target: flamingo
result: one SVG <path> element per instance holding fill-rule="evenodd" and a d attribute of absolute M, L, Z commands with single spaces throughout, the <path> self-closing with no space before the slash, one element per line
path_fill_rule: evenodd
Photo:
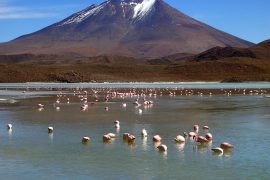
<path fill-rule="evenodd" d="M 163 139 L 158 135 L 154 135 L 156 136 L 153 136 L 153 142 L 159 142 Z"/>
<path fill-rule="evenodd" d="M 86 111 L 88 108 L 88 104 L 83 104 L 81 107 L 82 112 L 83 111 Z"/>
<path fill-rule="evenodd" d="M 176 136 L 175 140 L 174 138 L 175 142 L 180 143 L 184 143 L 185 142 L 185 138 L 183 136 L 180 135 Z"/>
<path fill-rule="evenodd" d="M 50 126 L 49 128 L 48 126 L 48 133 L 53 133 L 54 128 Z"/>
<path fill-rule="evenodd" d="M 112 133 L 110 133 L 106 134 L 112 138 L 116 138 L 116 134 Z"/>
<path fill-rule="evenodd" d="M 220 147 L 221 148 L 227 150 L 234 148 L 234 146 L 232 144 L 225 142 L 221 144 Z"/>
<path fill-rule="evenodd" d="M 128 133 L 124 133 L 123 136 L 123 140 L 127 140 L 129 135 L 131 134 Z"/>
<path fill-rule="evenodd" d="M 143 128 L 141 133 L 142 137 L 147 137 L 147 135 L 148 135 L 146 130 L 144 129 Z"/>
<path fill-rule="evenodd" d="M 144 105 L 152 105 L 153 103 L 153 101 L 150 101 L 144 100 Z"/>
<path fill-rule="evenodd" d="M 193 137 L 194 138 L 198 136 L 199 130 L 199 125 L 195 125 L 193 126 L 194 130 L 193 132 L 189 132 L 189 135 L 188 133 L 189 137 Z"/>
<path fill-rule="evenodd" d="M 108 135 L 103 135 L 103 142 L 107 142 L 111 141 L 112 138 Z"/>
<path fill-rule="evenodd" d="M 115 128 L 118 129 L 120 128 L 120 123 L 117 119 L 115 122 L 114 120 Z"/>
<path fill-rule="evenodd" d="M 12 130 L 12 126 L 13 128 L 12 124 L 7 124 L 7 128 L 8 130 Z"/>
<path fill-rule="evenodd" d="M 44 108 L 44 106 L 45 105 L 41 104 L 36 105 L 40 108 Z"/>
<path fill-rule="evenodd" d="M 210 149 L 215 153 L 219 154 L 223 154 L 223 149 L 219 147 L 214 148 Z"/>
<path fill-rule="evenodd" d="M 128 141 L 128 143 L 134 143 L 136 138 L 134 135 L 129 135 L 127 139 Z"/>
<path fill-rule="evenodd" d="M 213 137 L 211 133 L 207 133 L 205 136 L 205 137 L 208 141 L 212 141 Z"/>
<path fill-rule="evenodd" d="M 199 136 L 196 141 L 200 143 L 208 143 L 209 141 L 206 137 L 200 136 Z"/>
<path fill-rule="evenodd" d="M 166 152 L 167 150 L 167 146 L 163 144 L 162 144 L 157 147 L 160 152 Z"/>
<path fill-rule="evenodd" d="M 44 108 L 38 108 L 39 113 L 40 112 L 44 110 Z"/>
<path fill-rule="evenodd" d="M 90 140 L 90 138 L 88 137 L 83 137 L 82 139 L 82 143 L 85 144 L 89 142 Z"/>

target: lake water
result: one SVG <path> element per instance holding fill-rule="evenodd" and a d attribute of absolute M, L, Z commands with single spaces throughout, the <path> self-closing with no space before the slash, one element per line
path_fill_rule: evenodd
<path fill-rule="evenodd" d="M 58 106 L 62 109 L 58 112 L 55 108 L 56 94 L 59 92 L 30 92 L 24 94 L 20 91 L 7 91 L 0 92 L 0 98 L 13 98 L 19 101 L 14 103 L 4 102 L 0 103 L 0 179 L 145 179 L 252 179 L 269 179 L 270 173 L 269 169 L 270 163 L 269 153 L 270 141 L 270 98 L 266 98 L 260 95 L 239 95 L 227 96 L 223 95 L 203 96 L 160 96 L 150 98 L 155 104 L 151 107 L 135 107 L 132 103 L 137 98 L 133 97 L 111 99 L 108 103 L 100 101 L 89 107 L 88 111 L 82 112 L 80 108 L 80 103 L 77 97 L 69 93 L 70 105 L 63 99 Z M 174 137 L 186 131 L 191 131 L 194 124 L 208 125 L 214 137 L 213 143 L 206 146 L 202 146 L 190 140 L 183 145 L 173 143 Z M 233 151 L 222 156 L 213 155 L 210 148 L 218 146 L 225 141 L 232 143 L 235 147 Z M 159 153 L 151 141 L 154 134 L 159 134 L 163 138 L 162 142 L 168 146 L 168 153 Z M 133 134 L 138 138 L 133 146 L 123 142 L 122 136 L 126 132 Z M 102 136 L 108 132 L 116 133 L 118 137 L 113 141 L 107 144 L 102 143 Z M 144 127 L 148 132 L 148 139 L 142 139 L 139 134 Z M 82 136 L 89 136 L 92 140 L 86 145 L 81 144 Z M 118 120 L 122 123 L 119 132 L 114 127 L 113 121 Z M 44 111 L 39 111 L 36 106 L 39 102 L 45 105 Z M 47 126 L 54 126 L 54 134 L 48 134 Z M 8 122 L 13 125 L 12 133 L 5 128 Z M 122 107 L 123 102 L 127 103 L 127 108 Z M 109 107 L 109 111 L 105 111 L 104 107 Z M 139 115 L 139 108 L 144 111 Z M 205 134 L 201 129 L 200 134 Z"/>

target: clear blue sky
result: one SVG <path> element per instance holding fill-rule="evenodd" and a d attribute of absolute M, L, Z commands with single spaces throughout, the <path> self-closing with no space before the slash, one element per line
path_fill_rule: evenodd
<path fill-rule="evenodd" d="M 270 0 L 165 0 L 166 2 L 188 15 L 212 26 L 219 29 L 255 43 L 268 39 L 270 39 Z M 25 0 L 0 0 L 0 42 L 3 42 L 11 40 L 21 35 L 30 33 L 40 29 L 58 21 L 74 13 L 87 7 L 92 4 L 98 4 L 104 1 L 102 0 Z"/>

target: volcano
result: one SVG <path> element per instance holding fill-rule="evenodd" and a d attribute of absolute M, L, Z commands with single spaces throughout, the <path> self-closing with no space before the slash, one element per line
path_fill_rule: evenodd
<path fill-rule="evenodd" d="M 34 33 L 22 36 L 9 42 L 0 44 L 0 54 L 4 55 L 30 53 L 35 54 L 53 54 L 83 56 L 116 55 L 146 58 L 155 58 L 178 53 L 188 53 L 195 54 L 217 46 L 222 47 L 234 47 L 245 48 L 253 45 L 251 43 L 211 27 L 184 14 L 175 9 L 162 0 L 109 0 L 98 5 L 93 5 L 63 20 Z"/>

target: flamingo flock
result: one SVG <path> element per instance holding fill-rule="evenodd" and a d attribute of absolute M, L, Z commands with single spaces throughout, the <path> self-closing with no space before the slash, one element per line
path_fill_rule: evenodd
<path fill-rule="evenodd" d="M 193 127 L 194 131 L 190 132 L 188 136 L 187 135 L 184 131 L 184 135 L 178 135 L 172 140 L 176 143 L 183 144 L 185 144 L 189 136 L 190 140 L 192 140 L 200 144 L 205 144 L 212 143 L 213 138 L 212 134 L 208 132 L 203 136 L 199 136 L 199 125 L 194 125 Z M 227 142 L 222 142 L 219 147 L 212 148 L 213 153 L 219 155 L 219 156 L 223 155 L 224 151 L 231 151 L 234 147 L 233 145 Z M 161 152 L 166 153 L 168 149 L 166 144 L 162 144 L 162 137 L 159 135 L 154 135 L 152 138 L 153 143 L 157 149 L 157 150 Z M 124 133 L 123 136 L 123 141 L 124 141 L 130 144 L 135 144 L 136 136 L 128 133 Z M 108 134 L 104 134 L 102 138 L 104 143 L 108 143 L 114 139 L 117 138 L 117 135 L 113 133 L 106 133 Z M 90 137 L 86 136 L 85 136 L 81 139 L 82 144 L 88 144 L 90 141 Z M 148 135 L 148 134 L 146 129 L 142 129 L 141 133 L 141 137 L 146 139 Z M 114 121 L 115 128 L 120 128 L 120 122 L 121 121 L 118 120 Z M 48 129 L 48 134 L 52 134 L 54 130 L 53 126 L 49 126 Z M 12 124 L 8 124 L 7 127 L 8 130 L 12 130 Z M 209 130 L 209 128 L 206 129 Z"/>
<path fill-rule="evenodd" d="M 161 90 L 153 89 L 130 89 L 126 92 L 119 92 L 114 89 L 98 88 L 96 89 L 84 90 L 80 88 L 76 88 L 73 92 L 73 96 L 77 97 L 80 102 L 80 107 L 81 111 L 87 111 L 90 105 L 95 105 L 97 102 L 102 101 L 108 102 L 112 99 L 116 98 L 123 99 L 126 97 L 132 97 L 136 100 L 132 103 L 137 109 L 137 113 L 141 115 L 143 114 L 143 107 L 146 108 L 152 107 L 155 103 L 149 98 L 155 98 L 158 96 L 168 95 L 171 97 L 178 95 L 185 96 L 192 96 L 196 95 L 201 96 L 212 96 L 215 92 L 205 92 L 197 90 L 188 89 L 180 88 L 171 89 L 167 88 Z M 188 132 L 189 131 L 185 132 L 181 135 L 176 135 L 173 139 L 172 137 L 172 142 L 179 144 L 185 144 L 189 140 L 195 142 L 199 144 L 212 144 L 213 140 L 213 135 L 209 132 L 211 127 L 207 126 L 201 126 L 203 130 L 204 134 L 200 134 L 200 126 L 195 124 L 192 131 Z M 215 91 L 219 91 L 219 94 L 223 94 L 226 96 L 232 96 L 233 94 L 254 95 L 264 95 L 268 91 L 259 89 L 255 90 L 241 89 L 227 90 L 221 89 Z M 169 151 L 167 145 L 163 144 L 163 138 L 157 134 L 152 137 L 152 141 L 156 149 L 161 152 L 165 152 Z M 214 154 L 223 155 L 224 152 L 232 150 L 234 147 L 233 145 L 227 142 L 223 142 L 217 147 L 211 148 Z M 69 105 L 72 99 L 65 94 L 60 92 L 57 96 L 55 103 L 55 108 L 58 112 L 61 110 L 59 106 L 61 102 L 68 103 Z M 132 144 L 136 144 L 136 135 L 128 133 L 123 133 L 123 141 Z M 111 132 L 109 133 L 105 133 L 102 137 L 102 141 L 105 143 L 109 143 L 119 136 Z M 87 136 L 83 136 L 81 140 L 83 144 L 91 143 L 91 138 Z M 140 134 L 142 138 L 146 139 L 149 135 L 146 129 L 142 129 Z M 116 119 L 113 123 L 115 129 L 120 129 L 120 121 Z M 44 110 L 46 105 L 42 104 L 36 104 L 39 111 Z M 48 133 L 51 134 L 54 132 L 53 126 L 48 126 Z M 127 108 L 128 104 L 123 102 L 121 104 L 122 108 Z M 94 98 L 93 102 L 89 102 L 88 96 L 90 95 Z M 12 130 L 12 124 L 8 124 L 6 129 Z M 104 107 L 105 112 L 107 111 L 111 111 L 109 107 Z M 103 99 L 102 92 L 105 98 Z"/>
<path fill-rule="evenodd" d="M 188 138 L 197 143 L 202 144 L 208 144 L 212 143 L 213 139 L 213 135 L 209 133 L 210 129 L 209 126 L 203 126 L 202 129 L 207 133 L 203 136 L 198 133 L 200 129 L 199 125 L 194 125 L 193 130 L 188 133 L 184 131 L 183 135 L 178 135 L 173 139 L 174 143 L 185 144 Z M 122 93 L 110 90 L 106 92 L 104 101 L 107 102 L 111 99 L 116 97 L 123 98 L 128 96 L 131 97 L 137 97 L 133 104 L 136 108 L 142 106 L 149 107 L 153 106 L 154 102 L 150 100 L 147 100 L 147 96 L 145 92 L 142 92 L 140 95 L 133 90 L 128 93 Z M 162 137 L 159 135 L 154 135 L 152 138 L 153 143 L 159 152 L 168 152 L 168 146 L 162 143 Z M 82 91 L 84 92 L 79 92 L 77 97 L 81 100 L 81 111 L 87 111 L 89 107 L 88 99 L 89 91 Z M 222 155 L 224 151 L 232 149 L 234 147 L 229 143 L 225 142 L 220 144 L 220 146 L 212 149 L 213 153 L 217 154 Z M 134 144 L 136 141 L 136 136 L 129 133 L 123 133 L 123 140 L 130 144 Z M 110 143 L 113 139 L 117 138 L 117 135 L 113 133 L 108 133 L 103 135 L 102 139 L 104 143 Z M 92 105 L 99 101 L 98 90 L 91 90 L 94 97 L 94 102 L 91 102 L 91 106 Z M 60 104 L 62 98 L 66 96 L 62 93 L 57 95 L 56 104 Z M 81 143 L 85 144 L 89 143 L 91 138 L 87 136 L 82 137 Z M 141 133 L 141 137 L 147 139 L 148 134 L 146 129 L 142 129 Z M 114 123 L 114 127 L 118 130 L 120 129 L 120 121 L 115 119 Z M 149 97 L 157 97 L 157 92 L 153 92 L 153 90 L 150 90 Z M 193 95 L 194 91 L 192 90 L 184 90 L 187 96 Z M 176 96 L 176 92 L 167 91 L 169 96 Z M 49 126 L 48 129 L 48 133 L 53 133 L 53 127 Z M 41 104 L 37 104 L 39 109 L 44 109 L 45 105 Z M 138 114 L 142 115 L 143 110 L 138 108 Z M 127 103 L 122 103 L 122 107 L 125 108 L 127 107 Z M 70 98 L 66 98 L 66 101 L 69 105 L 70 101 Z M 104 107 L 105 111 L 109 111 L 109 107 Z M 11 130 L 12 126 L 10 123 L 7 127 Z M 140 97 L 143 97 L 143 101 L 144 102 L 140 103 Z M 199 96 L 203 96 L 203 93 L 199 92 L 198 93 Z M 60 106 L 56 106 L 56 110 L 60 110 Z M 160 92 L 160 96 L 162 96 L 164 92 Z M 179 92 L 183 95 L 183 91 L 183 90 Z M 231 91 L 229 93 L 225 95 L 231 95 Z M 76 95 L 76 91 L 74 91 L 74 96 Z M 210 91 L 209 95 L 212 96 L 212 94 Z M 246 90 L 243 91 L 246 92 Z"/>
<path fill-rule="evenodd" d="M 199 125 L 195 125 L 193 126 L 194 130 L 189 137 L 196 142 L 201 144 L 205 144 L 212 143 L 213 138 L 212 134 L 208 132 L 203 136 L 199 136 Z M 152 138 L 153 143 L 157 149 L 161 152 L 167 152 L 168 148 L 166 144 L 162 144 L 162 137 L 159 135 L 154 135 Z M 220 147 L 212 148 L 213 153 L 219 155 L 223 155 L 223 152 L 231 150 L 234 146 L 232 144 L 225 142 L 224 142 L 220 144 Z M 129 143 L 130 144 L 134 144 L 136 139 L 135 135 L 133 135 L 129 133 L 124 133 L 123 135 L 123 139 L 124 141 Z M 184 136 L 180 135 L 178 135 L 174 138 L 174 142 L 176 143 L 183 144 L 185 143 L 188 137 L 184 132 Z M 103 135 L 103 142 L 106 143 L 110 142 L 113 139 L 117 138 L 117 135 L 112 133 L 108 133 L 108 134 Z M 146 129 L 142 129 L 141 133 L 141 137 L 143 138 L 147 138 L 148 134 Z M 88 137 L 83 137 L 83 138 L 82 142 L 85 143 L 89 141 L 91 139 Z M 119 124 L 121 123 L 117 120 L 113 122 L 115 123 L 113 124 Z M 207 126 L 203 126 L 208 128 L 204 128 L 202 129 L 207 130 L 211 129 Z M 194 132 L 196 135 L 193 136 Z"/>

